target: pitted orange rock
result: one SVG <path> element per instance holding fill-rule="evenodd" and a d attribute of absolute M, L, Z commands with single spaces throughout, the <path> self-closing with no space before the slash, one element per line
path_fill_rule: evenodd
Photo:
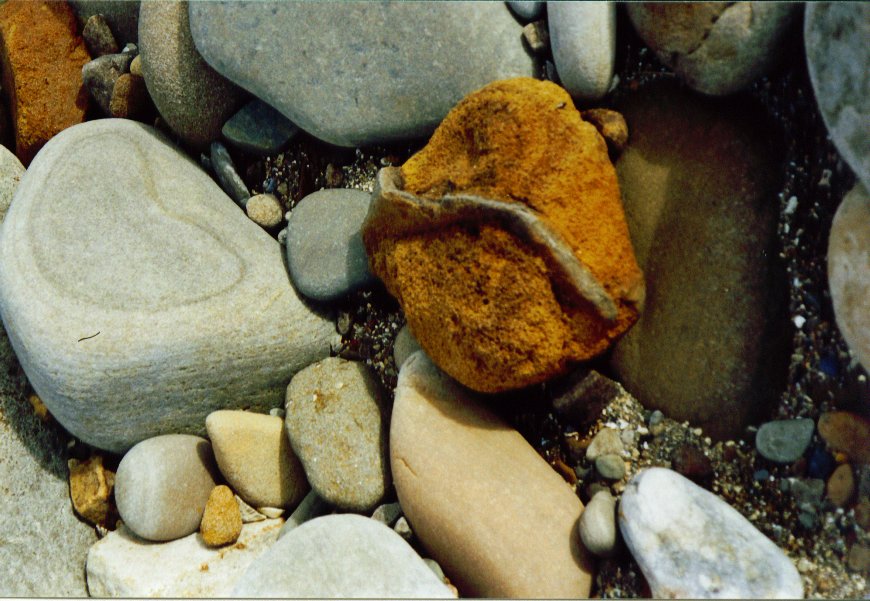
<path fill-rule="evenodd" d="M 411 331 L 435 363 L 461 383 L 480 392 L 499 392 L 538 383 L 567 370 L 572 363 L 597 356 L 636 321 L 644 295 L 643 279 L 633 253 L 614 169 L 608 157 L 605 141 L 574 107 L 570 96 L 556 84 L 523 78 L 495 82 L 466 97 L 446 117 L 426 146 L 400 169 L 382 169 L 363 234 L 372 269 L 402 305 Z"/>

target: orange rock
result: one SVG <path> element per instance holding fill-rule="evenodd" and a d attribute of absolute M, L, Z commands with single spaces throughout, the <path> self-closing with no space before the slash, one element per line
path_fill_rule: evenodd
<path fill-rule="evenodd" d="M 566 371 L 573 362 L 597 356 L 637 320 L 645 288 L 631 245 L 614 168 L 609 161 L 606 144 L 593 125 L 583 120 L 566 92 L 555 84 L 524 78 L 496 82 L 466 97 L 448 114 L 427 145 L 400 169 L 384 168 L 362 233 L 372 268 L 403 307 L 411 331 L 436 364 L 461 383 L 480 392 L 498 392 L 534 384 Z"/>
<path fill-rule="evenodd" d="M 870 420 L 859 415 L 845 411 L 837 411 L 821 414 L 818 423 L 818 430 L 821 437 L 832 450 L 844 452 L 857 463 L 864 464 L 870 464 Z"/>
<path fill-rule="evenodd" d="M 52 137 L 64 129 L 83 121 L 88 104 L 88 93 L 82 82 L 82 66 L 91 59 L 82 39 L 77 32 L 77 24 L 74 13 L 66 2 L 39 0 L 9 0 L 0 6 L 0 68 L 2 72 L 2 87 L 10 108 L 15 138 L 16 155 L 26 167 L 42 146 Z"/>
<path fill-rule="evenodd" d="M 206 545 L 214 547 L 235 543 L 241 533 L 243 523 L 240 508 L 231 489 L 225 485 L 219 485 L 213 489 L 207 501 L 200 527 L 201 534 Z"/>
<path fill-rule="evenodd" d="M 96 455 L 85 461 L 80 461 L 73 459 L 68 460 L 70 496 L 73 506 L 77 514 L 90 523 L 112 528 L 117 518 L 117 511 L 110 499 L 114 485 L 114 472 L 104 468 L 102 456 Z"/>

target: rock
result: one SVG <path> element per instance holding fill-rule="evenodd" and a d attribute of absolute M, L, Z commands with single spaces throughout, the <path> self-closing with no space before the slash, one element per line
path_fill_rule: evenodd
<path fill-rule="evenodd" d="M 221 472 L 231 487 L 248 503 L 256 507 L 295 507 L 309 490 L 302 465 L 291 448 L 284 429 L 284 423 L 281 418 L 252 412 L 221 410 L 210 414 L 206 419 L 206 428 L 212 443 L 216 460 Z"/>
<path fill-rule="evenodd" d="M 421 349 L 420 345 L 414 337 L 406 323 L 398 332 L 394 341 L 393 350 L 393 355 L 395 363 L 397 369 L 400 369 L 402 365 L 412 354 Z"/>
<path fill-rule="evenodd" d="M 142 77 L 141 55 L 137 54 L 132 60 L 130 64 L 130 74 L 135 76 Z"/>
<path fill-rule="evenodd" d="M 407 520 L 404 516 L 400 516 L 393 527 L 394 532 L 396 532 L 401 538 L 410 543 L 414 536 L 414 534 Z"/>
<path fill-rule="evenodd" d="M 198 530 L 209 496 L 219 476 L 209 442 L 201 437 L 185 434 L 169 434 L 147 439 L 137 444 L 125 454 L 119 465 L 115 480 L 115 498 L 120 515 L 126 526 L 139 537 L 154 541 L 176 540 Z"/>
<path fill-rule="evenodd" d="M 401 506 L 398 502 L 381 505 L 374 511 L 371 518 L 384 524 L 390 527 L 392 527 L 403 514 Z"/>
<path fill-rule="evenodd" d="M 9 150 L 6 147 L 0 146 L 0 222 L 2 222 L 11 203 L 14 194 L 22 177 L 26 170 L 17 157 Z M 0 337 L 5 338 L 5 332 Z"/>
<path fill-rule="evenodd" d="M 114 527 L 114 523 L 117 515 L 114 505 L 110 500 L 114 486 L 115 473 L 104 468 L 102 455 L 95 455 L 84 461 L 73 459 L 68 460 L 70 498 L 76 513 L 91 524 L 100 525 L 106 528 Z"/>
<path fill-rule="evenodd" d="M 864 530 L 870 530 L 870 499 L 863 499 L 855 506 L 854 511 L 856 523 Z"/>
<path fill-rule="evenodd" d="M 618 431 L 614 428 L 604 427 L 596 433 L 586 450 L 586 459 L 591 462 L 603 455 L 610 454 L 621 455 L 624 449 L 622 441 Z"/>
<path fill-rule="evenodd" d="M 559 380 L 549 382 L 548 387 L 551 391 L 553 408 L 559 416 L 570 421 L 574 425 L 581 425 L 589 423 L 595 420 L 607 404 L 614 400 L 621 392 L 621 387 L 614 381 L 593 370 L 579 368 L 564 378 Z"/>
<path fill-rule="evenodd" d="M 205 148 L 220 137 L 222 125 L 242 104 L 245 99 L 244 93 L 212 69 L 198 53 L 191 35 L 188 13 L 188 2 L 172 0 L 160 2 L 144 2 L 141 6 L 139 18 L 139 44 L 143 76 L 153 102 L 169 127 L 188 144 L 199 150 Z M 245 62 L 249 66 L 257 62 Z"/>
<path fill-rule="evenodd" d="M 671 83 L 661 83 L 628 98 L 617 107 L 632 127 L 631 140 L 616 164 L 627 219 L 638 261 L 646 276 L 648 293 L 640 320 L 615 345 L 611 363 L 623 387 L 649 409 L 658 409 L 675 421 L 688 421 L 716 440 L 741 436 L 745 427 L 767 413 L 785 387 L 793 328 L 787 321 L 787 287 L 778 257 L 778 206 L 775 200 L 780 184 L 780 161 L 767 136 L 767 123 L 748 119 L 758 112 L 731 99 L 725 112 L 717 101 L 684 92 Z"/>
<path fill-rule="evenodd" d="M 850 549 L 846 559 L 847 566 L 853 571 L 866 574 L 870 573 L 870 545 L 859 543 L 854 543 Z"/>
<path fill-rule="evenodd" d="M 548 23 L 554 62 L 562 85 L 571 95 L 589 101 L 599 100 L 608 92 L 613 75 L 616 44 L 616 4 L 609 2 L 576 2 L 554 2 L 548 5 Z"/>
<path fill-rule="evenodd" d="M 533 74 L 533 61 L 521 46 L 521 26 L 502 3 L 414 3 L 396 2 L 341 4 L 269 2 L 246 3 L 225 1 L 190 5 L 190 25 L 197 48 L 212 67 L 271 106 L 308 133 L 331 144 L 352 147 L 425 137 L 430 134 L 454 104 L 467 94 L 494 80 Z"/>
<path fill-rule="evenodd" d="M 3 94 L 10 110 L 15 139 L 15 153 L 24 165 L 28 166 L 38 151 L 57 133 L 84 120 L 88 102 L 87 92 L 82 83 L 82 68 L 90 59 L 82 39 L 78 35 L 74 13 L 65 2 L 53 2 L 46 0 L 10 0 L 0 5 L 0 68 Z"/>
<path fill-rule="evenodd" d="M 372 269 L 401 304 L 413 334 L 439 367 L 465 386 L 481 392 L 498 392 L 531 385 L 566 372 L 573 362 L 598 355 L 636 320 L 643 295 L 643 277 L 637 268 L 622 211 L 619 190 L 605 144 L 593 126 L 582 121 L 566 91 L 552 83 L 522 78 L 493 83 L 463 100 L 442 123 L 425 148 L 398 168 L 382 169 L 362 234 Z"/>
<path fill-rule="evenodd" d="M 237 502 L 243 524 L 261 521 L 267 519 L 267 516 L 245 502 L 239 495 L 235 494 L 234 498 Z"/>
<path fill-rule="evenodd" d="M 121 53 L 101 56 L 85 64 L 82 68 L 82 79 L 90 94 L 105 115 L 112 115 L 110 106 L 114 88 L 119 78 L 128 71 L 132 59 L 130 55 Z"/>
<path fill-rule="evenodd" d="M 851 465 L 847 464 L 840 464 L 831 475 L 827 483 L 827 498 L 837 507 L 847 507 L 854 497 L 856 490 L 856 484 L 854 474 Z"/>
<path fill-rule="evenodd" d="M 109 25 L 116 39 L 122 43 L 137 42 L 138 36 L 138 25 L 140 6 L 140 0 L 67 0 L 77 15 L 80 23 L 83 27 L 91 17 L 98 14 L 103 16 Z"/>
<path fill-rule="evenodd" d="M 287 277 L 278 243 L 245 217 L 204 172 L 153 129 L 130 120 L 104 119 L 73 127 L 53 138 L 21 180 L 16 201 L 6 216 L 0 246 L 0 313 L 30 382 L 57 420 L 76 437 L 98 448 L 121 452 L 143 439 L 165 432 L 203 433 L 205 417 L 216 409 L 246 407 L 260 412 L 281 404 L 283 390 L 295 371 L 329 354 L 330 343 L 338 343 L 332 320 L 311 311 L 299 300 Z"/>
<path fill-rule="evenodd" d="M 585 548 L 595 556 L 605 558 L 612 557 L 615 553 L 617 541 L 616 518 L 616 501 L 608 491 L 600 491 L 594 495 L 582 513 L 578 524 L 579 534 Z"/>
<path fill-rule="evenodd" d="M 857 184 L 844 198 L 839 206 L 832 222 L 828 247 L 827 269 L 830 292 L 838 327 L 853 354 L 864 367 L 870 369 L 870 317 L 867 310 L 866 300 L 870 295 L 870 196 L 864 186 Z"/>
<path fill-rule="evenodd" d="M 596 128 L 601 136 L 606 140 L 611 156 L 618 156 L 625 148 L 628 142 L 629 134 L 627 124 L 624 117 L 616 111 L 601 108 L 582 110 L 581 115 L 585 121 L 592 123 Z"/>
<path fill-rule="evenodd" d="M 106 55 L 118 53 L 120 49 L 108 24 L 103 15 L 95 14 L 88 18 L 82 31 L 82 35 L 89 53 L 93 57 L 98 57 Z"/>
<path fill-rule="evenodd" d="M 693 444 L 686 442 L 676 448 L 672 454 L 671 461 L 673 470 L 679 474 L 688 478 L 698 484 L 706 483 L 714 474 L 712 463 L 702 450 Z"/>
<path fill-rule="evenodd" d="M 727 95 L 741 90 L 763 75 L 771 71 L 787 52 L 786 37 L 794 20 L 799 14 L 798 5 L 787 3 L 745 2 L 724 3 L 694 2 L 673 4 L 644 2 L 627 6 L 629 17 L 640 36 L 662 62 L 673 70 L 693 89 L 709 95 Z"/>
<path fill-rule="evenodd" d="M 550 47 L 549 34 L 546 21 L 543 20 L 530 23 L 523 27 L 523 38 L 529 46 L 532 51 L 537 54 L 545 54 Z"/>
<path fill-rule="evenodd" d="M 245 203 L 245 210 L 249 218 L 263 228 L 272 228 L 281 224 L 284 219 L 284 212 L 283 207 L 277 197 L 272 194 L 258 194 L 249 198 Z"/>
<path fill-rule="evenodd" d="M 419 541 L 442 567 L 463 596 L 514 598 L 580 598 L 590 595 L 592 562 L 580 543 L 577 523 L 583 506 L 572 490 L 520 435 L 484 406 L 481 400 L 440 371 L 423 352 L 417 352 L 406 361 L 399 372 L 391 423 L 390 454 L 396 491 L 404 513 Z"/>
<path fill-rule="evenodd" d="M 129 73 L 120 75 L 114 86 L 109 106 L 110 116 L 118 118 L 125 118 L 146 121 L 150 115 L 154 114 L 154 109 L 143 78 Z"/>
<path fill-rule="evenodd" d="M 217 547 L 235 543 L 241 534 L 243 523 L 239 506 L 231 489 L 224 485 L 219 485 L 212 490 L 208 498 L 199 528 L 204 543 L 210 547 Z"/>
<path fill-rule="evenodd" d="M 310 520 L 330 513 L 334 509 L 332 505 L 324 501 L 313 491 L 310 491 L 293 512 L 282 527 L 278 537 L 281 538 L 293 529 Z"/>
<path fill-rule="evenodd" d="M 768 422 L 761 425 L 756 435 L 755 442 L 756 449 L 764 458 L 777 463 L 787 464 L 792 463 L 803 456 L 811 441 L 815 428 L 815 424 L 812 419 L 802 418 L 801 419 L 779 420 Z"/>
<path fill-rule="evenodd" d="M 197 533 L 168 543 L 156 544 L 138 538 L 124 525 L 91 547 L 87 555 L 87 580 L 89 594 L 95 597 L 229 598 L 237 582 L 255 559 L 259 557 L 275 542 L 282 520 L 268 520 L 244 525 L 236 545 L 220 548 L 208 548 Z"/>
<path fill-rule="evenodd" d="M 817 513 L 820 506 L 825 489 L 825 480 L 814 478 L 803 479 L 799 478 L 788 478 L 789 488 L 797 506 L 801 511 L 813 514 Z"/>
<path fill-rule="evenodd" d="M 818 430 L 821 437 L 831 449 L 842 452 L 859 464 L 865 464 L 870 463 L 870 446 L 867 442 L 870 438 L 870 420 L 860 415 L 844 411 L 822 413 L 818 421 Z"/>
<path fill-rule="evenodd" d="M 284 150 L 289 142 L 298 133 L 299 128 L 289 121 L 278 111 L 260 100 L 255 98 L 245 105 L 223 125 L 221 131 L 224 138 L 232 145 L 248 153 L 256 155 L 274 155 Z"/>
<path fill-rule="evenodd" d="M 612 454 L 605 454 L 597 457 L 594 462 L 595 468 L 598 474 L 602 477 L 609 480 L 620 480 L 625 474 L 625 465 L 623 460 L 620 455 Z"/>
<path fill-rule="evenodd" d="M 506 3 L 513 12 L 522 19 L 530 21 L 541 16 L 543 12 L 546 3 L 542 1 L 520 0 L 508 0 Z"/>
<path fill-rule="evenodd" d="M 620 500 L 619 523 L 622 536 L 648 583 L 654 598 L 803 598 L 803 586 L 799 573 L 787 555 L 737 511 L 720 498 L 670 470 L 653 467 L 641 471 L 629 483 Z"/>
<path fill-rule="evenodd" d="M 863 3 L 813 2 L 806 5 L 804 24 L 804 43 L 808 69 L 817 104 L 832 140 L 844 159 L 854 171 L 866 189 L 870 189 L 870 141 L 865 134 L 870 116 L 870 77 L 866 68 L 870 61 L 867 40 L 870 35 L 870 6 Z"/>
<path fill-rule="evenodd" d="M 370 194 L 359 190 L 343 189 L 329 189 L 315 192 L 306 196 L 294 208 L 288 220 L 286 250 L 291 278 L 300 293 L 309 298 L 320 301 L 334 300 L 364 286 L 372 284 L 374 280 L 361 236 L 360 229 L 370 207 Z"/>
<path fill-rule="evenodd" d="M 364 364 L 333 357 L 329 357 L 304 369 L 294 376 L 287 389 L 285 408 L 287 433 L 294 451 L 302 463 L 312 488 L 325 501 L 339 508 L 363 512 L 372 510 L 386 493 L 391 483 L 387 449 L 389 411 L 384 394 L 374 375 Z"/>
<path fill-rule="evenodd" d="M 211 165 L 222 188 L 235 202 L 244 208 L 246 201 L 251 197 L 250 192 L 241 177 L 237 172 L 232 159 L 226 147 L 221 142 L 213 142 L 210 147 L 210 157 Z"/>

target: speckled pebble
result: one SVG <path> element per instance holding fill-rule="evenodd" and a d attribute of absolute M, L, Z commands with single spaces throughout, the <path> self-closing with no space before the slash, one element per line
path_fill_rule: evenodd
<path fill-rule="evenodd" d="M 609 454 L 620 455 L 624 449 L 618 430 L 606 427 L 601 429 L 593 438 L 586 451 L 586 457 L 588 461 L 593 461 L 602 455 Z"/>
<path fill-rule="evenodd" d="M 119 50 L 119 46 L 110 28 L 102 14 L 95 14 L 88 18 L 82 31 L 82 36 L 88 49 L 89 53 L 92 57 L 98 57 L 109 54 L 116 54 Z"/>
<path fill-rule="evenodd" d="M 240 508 L 231 489 L 224 485 L 219 485 L 212 490 L 207 501 L 200 526 L 200 530 L 205 544 L 211 547 L 216 547 L 234 543 L 241 533 L 243 523 Z"/>
<path fill-rule="evenodd" d="M 792 463 L 804 454 L 811 441 L 815 426 L 813 420 L 805 418 L 788 420 L 778 420 L 765 423 L 758 429 L 755 440 L 756 449 L 763 457 L 771 461 L 784 464 Z"/>
<path fill-rule="evenodd" d="M 846 507 L 850 502 L 854 496 L 856 489 L 856 484 L 853 470 L 851 465 L 847 464 L 842 464 L 836 468 L 827 481 L 827 497 L 836 507 Z"/>
<path fill-rule="evenodd" d="M 822 438 L 832 450 L 844 452 L 858 463 L 865 464 L 870 463 L 870 424 L 870 420 L 857 414 L 845 411 L 836 411 L 822 414 L 819 419 L 818 424 L 819 433 Z"/>
<path fill-rule="evenodd" d="M 275 195 L 266 193 L 267 194 L 258 194 L 248 199 L 245 205 L 245 209 L 247 214 L 250 219 L 262 227 L 267 228 L 272 228 L 282 224 L 284 217 L 284 213 L 282 205 Z"/>
<path fill-rule="evenodd" d="M 613 454 L 604 454 L 597 457 L 594 462 L 597 473 L 602 477 L 611 480 L 619 480 L 625 475 L 625 465 L 624 461 L 619 455 Z"/>
<path fill-rule="evenodd" d="M 115 84 L 122 74 L 127 72 L 132 59 L 128 54 L 111 54 L 98 57 L 85 64 L 82 69 L 82 80 L 91 96 L 97 103 L 104 114 L 111 115 L 110 104 Z"/>
<path fill-rule="evenodd" d="M 606 94 L 610 86 L 614 68 L 616 40 L 616 4 L 609 2 L 555 2 L 548 4 L 548 20 L 551 46 L 556 69 L 563 86 L 573 96 L 588 100 L 598 100 Z"/>

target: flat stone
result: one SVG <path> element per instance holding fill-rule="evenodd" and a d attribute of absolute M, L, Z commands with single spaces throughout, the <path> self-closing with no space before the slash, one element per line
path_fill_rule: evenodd
<path fill-rule="evenodd" d="M 597 457 L 594 463 L 596 471 L 601 477 L 610 480 L 620 480 L 625 474 L 625 466 L 624 461 L 619 454 L 604 454 Z"/>
<path fill-rule="evenodd" d="M 361 228 L 369 209 L 371 194 L 359 190 L 343 189 L 327 189 L 315 192 L 303 198 L 292 211 L 288 220 L 286 250 L 291 278 L 300 293 L 309 298 L 320 301 L 334 300 L 375 281 L 361 237 Z"/>
<path fill-rule="evenodd" d="M 201 437 L 185 434 L 168 434 L 144 440 L 133 447 L 125 454 L 119 465 L 115 481 L 115 499 L 122 521 L 139 537 L 154 541 L 167 541 L 183 537 L 198 530 L 207 501 L 219 475 L 209 442 Z"/>
<path fill-rule="evenodd" d="M 69 128 L 51 140 L 22 179 L 16 198 L 6 217 L 0 247 L 0 310 L 12 344 L 33 387 L 60 423 L 76 437 L 96 447 L 121 453 L 138 441 L 165 432 L 204 433 L 205 417 L 216 409 L 244 407 L 263 412 L 280 405 L 286 384 L 297 370 L 329 354 L 330 343 L 338 343 L 332 320 L 311 311 L 297 296 L 288 279 L 279 244 L 249 220 L 197 165 L 150 127 L 128 120 L 104 119 Z"/>
<path fill-rule="evenodd" d="M 756 449 L 766 459 L 779 463 L 787 464 L 792 463 L 802 456 L 810 444 L 815 428 L 815 424 L 812 419 L 802 418 L 789 420 L 778 420 L 765 423 L 758 429 L 755 440 Z"/>
<path fill-rule="evenodd" d="M 609 2 L 554 2 L 548 5 L 548 19 L 551 47 L 556 68 L 561 84 L 572 96 L 588 101 L 599 100 L 608 92 L 613 75 L 616 44 L 616 4 Z"/>
<path fill-rule="evenodd" d="M 660 598 L 803 598 L 803 585 L 798 571 L 786 554 L 737 511 L 720 498 L 672 471 L 664 468 L 649 468 L 642 471 L 630 481 L 620 500 L 619 523 L 622 536 L 648 583 L 653 597 Z"/>
<path fill-rule="evenodd" d="M 605 427 L 598 431 L 586 449 L 586 460 L 593 462 L 599 457 L 603 455 L 610 454 L 621 455 L 624 449 L 624 447 L 618 430 L 609 427 Z"/>
<path fill-rule="evenodd" d="M 509 0 L 505 2 L 513 12 L 522 19 L 525 20 L 530 21 L 542 15 L 546 3 L 542 1 L 524 0 Z"/>
<path fill-rule="evenodd" d="M 138 24 L 140 8 L 140 0 L 67 0 L 75 12 L 82 28 L 93 15 L 102 15 L 107 22 L 116 39 L 122 44 L 131 43 L 136 43 L 138 38 Z"/>
<path fill-rule="evenodd" d="M 233 489 L 248 503 L 255 507 L 295 507 L 309 490 L 302 465 L 293 452 L 284 429 L 284 422 L 280 417 L 243 411 L 220 410 L 210 414 L 206 420 L 206 429 L 213 446 L 216 460 L 222 474 Z"/>
<path fill-rule="evenodd" d="M 570 421 L 572 425 L 579 426 L 589 423 L 597 419 L 604 407 L 620 395 L 622 391 L 618 383 L 602 375 L 596 371 L 583 368 L 579 368 L 565 377 L 548 383 L 548 387 L 551 391 L 552 399 L 552 406 L 559 416 Z"/>
<path fill-rule="evenodd" d="M 386 526 L 372 519 L 352 514 L 338 514 L 317 518 L 300 526 L 284 536 L 252 564 L 233 590 L 233 597 L 334 598 L 451 598 L 452 594 L 408 544 Z"/>
<path fill-rule="evenodd" d="M 139 18 L 139 43 L 143 77 L 155 105 L 170 128 L 187 143 L 199 150 L 220 138 L 222 125 L 235 113 L 245 100 L 244 92 L 213 70 L 197 52 L 190 30 L 187 1 L 172 0 L 161 2 L 144 2 L 141 6 Z"/>
<path fill-rule="evenodd" d="M 226 147 L 220 142 L 212 142 L 210 146 L 210 162 L 219 183 L 224 191 L 238 204 L 243 207 L 251 195 L 246 185 L 241 177 L 236 170 L 234 163 Z"/>
<path fill-rule="evenodd" d="M 244 525 L 236 544 L 221 548 L 209 548 L 198 533 L 168 543 L 153 543 L 139 538 L 123 525 L 92 546 L 88 552 L 86 566 L 88 591 L 92 597 L 131 597 L 140 598 L 157 597 L 180 598 L 229 598 L 237 582 L 255 559 L 261 556 L 275 541 L 283 520 L 273 519 Z"/>
<path fill-rule="evenodd" d="M 415 352 L 422 349 L 414 337 L 406 323 L 397 334 L 393 344 L 393 355 L 395 363 L 397 369 L 400 369 L 405 360 Z"/>
<path fill-rule="evenodd" d="M 85 64 L 82 69 L 82 79 L 90 94 L 105 115 L 111 115 L 110 105 L 115 85 L 119 78 L 128 71 L 132 58 L 129 54 L 116 53 L 101 56 Z"/>
<path fill-rule="evenodd" d="M 818 426 L 819 434 L 831 449 L 845 453 L 859 464 L 870 464 L 870 446 L 867 441 L 870 440 L 870 420 L 860 415 L 846 411 L 825 412 L 819 417 Z"/>
<path fill-rule="evenodd" d="M 711 461 L 699 447 L 688 441 L 681 443 L 671 454 L 671 459 L 672 469 L 679 474 L 688 478 L 694 482 L 700 484 L 709 483 L 708 481 L 714 474 L 713 466 Z"/>
<path fill-rule="evenodd" d="M 616 514 L 616 501 L 609 491 L 603 490 L 594 494 L 581 515 L 578 525 L 581 540 L 586 549 L 596 556 L 604 558 L 611 557 L 615 554 L 617 539 Z"/>
<path fill-rule="evenodd" d="M 88 18 L 82 31 L 82 36 L 85 42 L 90 55 L 93 57 L 99 57 L 104 55 L 117 53 L 120 49 L 108 24 L 104 17 L 98 13 Z"/>
<path fill-rule="evenodd" d="M 287 389 L 285 408 L 287 433 L 294 451 L 302 463 L 311 486 L 323 500 L 337 507 L 354 511 L 371 511 L 385 495 L 391 482 L 387 451 L 389 413 L 384 393 L 371 370 L 361 363 L 348 361 L 337 357 L 329 357 L 304 369 L 294 376 Z"/>
<path fill-rule="evenodd" d="M 405 361 L 398 378 L 391 424 L 390 453 L 397 496 L 415 535 L 464 596 L 511 598 L 581 598 L 590 595 L 592 561 L 581 545 L 577 525 L 583 506 L 571 488 L 537 453 L 520 434 L 483 406 L 482 400 L 441 372 L 421 350 Z"/>
<path fill-rule="evenodd" d="M 866 188 L 870 188 L 870 140 L 866 134 L 867 125 L 870 120 L 870 77 L 867 67 L 870 62 L 866 41 L 870 36 L 870 6 L 863 3 L 813 2 L 806 5 L 804 21 L 804 42 L 808 69 L 817 104 L 835 146 Z"/>
<path fill-rule="evenodd" d="M 190 26 L 198 50 L 213 68 L 273 107 L 309 134 L 332 144 L 351 147 L 424 137 L 432 132 L 454 104 L 465 95 L 494 80 L 533 74 L 533 62 L 521 45 L 521 26 L 503 3 L 417 3 L 391 2 L 351 4 L 223 1 L 190 4 Z"/>
<path fill-rule="evenodd" d="M 219 485 L 212 490 L 208 498 L 199 528 L 204 543 L 211 547 L 217 547 L 235 543 L 240 536 L 243 524 L 240 508 L 231 489 L 224 485 Z"/>
<path fill-rule="evenodd" d="M 245 105 L 223 125 L 221 132 L 225 139 L 234 146 L 248 153 L 256 155 L 272 155 L 284 150 L 291 139 L 298 133 L 299 128 L 291 122 L 278 111 L 264 102 L 255 98 Z"/>
<path fill-rule="evenodd" d="M 290 531 L 304 523 L 314 518 L 329 514 L 333 511 L 334 507 L 322 499 L 313 490 L 309 492 L 288 518 L 282 527 L 278 537 L 280 538 L 286 535 Z"/>

